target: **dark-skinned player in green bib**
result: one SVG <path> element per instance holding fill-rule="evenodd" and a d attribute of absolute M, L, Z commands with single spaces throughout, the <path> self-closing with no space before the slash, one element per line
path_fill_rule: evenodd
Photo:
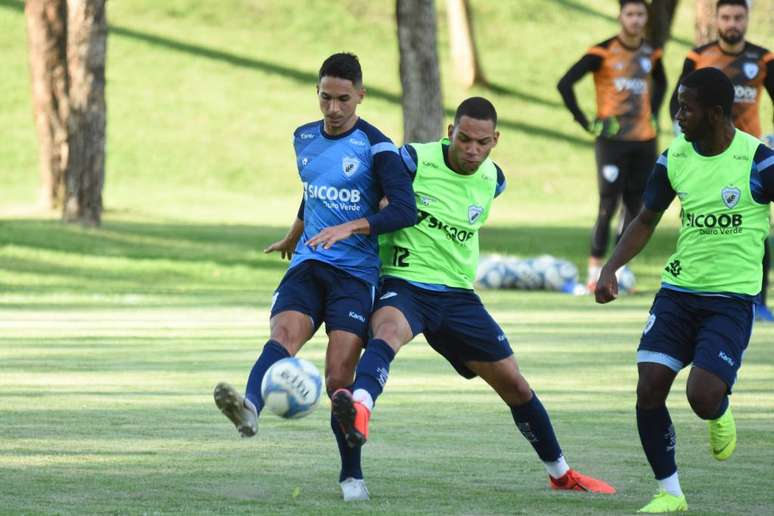
<path fill-rule="evenodd" d="M 336 391 L 332 398 L 333 409 L 351 446 L 361 446 L 367 440 L 369 415 L 388 378 L 390 363 L 400 348 L 422 332 L 432 347 L 449 361 L 459 374 L 466 378 L 480 377 L 491 386 L 509 407 L 516 426 L 533 447 L 548 472 L 550 488 L 612 494 L 616 489 L 602 481 L 582 474 L 570 468 L 565 460 L 546 410 L 520 371 L 506 335 L 486 310 L 473 288 L 479 253 L 478 230 L 487 219 L 492 201 L 506 187 L 503 172 L 488 156 L 499 140 L 495 107 L 485 98 L 474 97 L 461 102 L 448 132 L 448 138 L 434 143 L 406 145 L 400 149 L 404 164 L 412 177 L 417 204 L 418 224 L 379 238 L 382 264 L 382 283 L 371 321 L 372 336 L 358 365 L 353 387 Z"/>
<path fill-rule="evenodd" d="M 686 76 L 679 85 L 677 120 L 683 132 L 658 159 L 645 191 L 643 208 L 625 232 L 602 271 L 595 292 L 597 303 L 608 303 L 618 295 L 615 271 L 637 255 L 646 245 L 665 210 L 676 196 L 681 202 L 681 225 L 676 252 L 670 257 L 662 273 L 662 287 L 655 298 L 638 347 L 637 424 L 643 449 L 659 484 L 659 492 L 640 512 L 653 513 L 687 511 L 687 502 L 680 485 L 675 458 L 676 436 L 665 402 L 678 371 L 692 363 L 687 382 L 687 398 L 695 414 L 708 422 L 711 453 L 718 461 L 729 459 L 736 447 L 736 425 L 729 406 L 729 397 L 750 338 L 755 313 L 754 302 L 761 288 L 763 246 L 769 230 L 769 203 L 774 200 L 774 152 L 753 136 L 733 127 L 734 86 L 723 72 L 715 68 L 702 68 Z"/>

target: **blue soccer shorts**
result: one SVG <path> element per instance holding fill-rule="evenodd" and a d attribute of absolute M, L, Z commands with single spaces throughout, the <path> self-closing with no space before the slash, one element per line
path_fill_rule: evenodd
<path fill-rule="evenodd" d="M 699 295 L 662 288 L 655 297 L 637 352 L 637 362 L 659 363 L 677 372 L 692 362 L 694 366 L 718 375 L 728 386 L 730 391 L 733 386 L 751 335 L 754 316 L 753 302 L 733 297 Z"/>
<path fill-rule="evenodd" d="M 342 270 L 328 264 L 314 260 L 306 260 L 288 269 L 273 296 L 271 311 L 271 317 L 286 311 L 296 311 L 306 314 L 311 318 L 315 332 L 324 321 L 326 333 L 336 330 L 346 331 L 359 336 L 365 344 L 368 339 L 368 324 L 375 297 L 375 287 L 364 281 Z"/>
<path fill-rule="evenodd" d="M 464 364 L 470 361 L 495 362 L 511 356 L 513 352 L 503 331 L 486 310 L 478 296 L 471 290 L 435 291 L 422 288 L 400 279 L 387 277 L 382 280 L 379 299 L 376 300 L 375 311 L 382 307 L 389 306 L 396 308 L 404 315 L 410 325 L 413 337 L 422 333 L 432 348 L 447 359 L 459 374 L 466 378 L 472 378 L 477 375 Z"/>

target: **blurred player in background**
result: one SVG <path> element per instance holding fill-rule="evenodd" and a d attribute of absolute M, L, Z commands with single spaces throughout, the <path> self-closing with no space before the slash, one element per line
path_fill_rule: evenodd
<path fill-rule="evenodd" d="M 749 19 L 749 8 L 746 0 L 719 0 L 716 9 L 717 40 L 692 50 L 686 57 L 680 79 L 697 69 L 708 67 L 718 68 L 728 76 L 734 86 L 735 94 L 733 109 L 733 120 L 736 127 L 761 139 L 763 133 L 759 115 L 759 110 L 763 88 L 774 102 L 774 54 L 765 48 L 745 40 Z M 767 306 L 768 277 L 770 266 L 770 246 L 767 238 L 765 246 L 761 295 L 756 302 L 756 318 L 763 321 L 774 322 L 774 316 Z M 677 88 L 670 101 L 670 112 L 673 119 L 678 109 Z M 766 139 L 769 146 L 774 146 L 774 135 L 770 134 Z"/>
<path fill-rule="evenodd" d="M 774 199 L 774 152 L 751 135 L 733 127 L 732 114 L 734 87 L 725 74 L 715 68 L 703 68 L 690 73 L 679 85 L 677 120 L 683 132 L 659 158 L 648 181 L 642 210 L 625 232 L 600 275 L 595 293 L 597 302 L 606 303 L 617 297 L 616 271 L 644 249 L 665 210 L 677 196 L 681 206 L 681 226 L 676 249 L 662 272 L 662 286 L 654 300 L 638 347 L 637 425 L 643 449 L 659 485 L 659 492 L 640 512 L 655 513 L 687 510 L 686 498 L 680 486 L 675 458 L 676 434 L 665 402 L 678 371 L 692 363 L 685 392 L 695 414 L 708 422 L 711 454 L 719 461 L 727 460 L 736 449 L 736 423 L 729 407 L 729 397 L 751 336 L 755 309 L 754 301 L 760 290 L 763 244 L 770 228 L 770 204 Z"/>
<path fill-rule="evenodd" d="M 376 128 L 357 116 L 357 107 L 364 98 L 361 67 L 356 55 L 340 52 L 327 58 L 320 68 L 317 86 L 318 100 L 323 119 L 299 127 L 294 134 L 296 164 L 303 186 L 303 198 L 296 219 L 286 237 L 268 247 L 265 252 L 277 252 L 292 260 L 272 299 L 270 324 L 271 334 L 249 375 L 244 397 L 227 383 L 219 383 L 214 390 L 215 405 L 232 421 L 243 438 L 257 433 L 257 419 L 263 407 L 260 389 L 265 372 L 277 361 L 296 354 L 324 322 L 328 339 L 325 362 L 325 384 L 329 394 L 352 383 L 357 362 L 368 336 L 368 320 L 372 311 L 379 270 L 378 235 L 416 223 L 416 207 L 410 178 L 402 164 L 396 146 Z M 361 469 L 360 449 L 349 447 L 339 423 L 331 415 L 331 426 L 338 444 L 342 463 L 339 481 L 344 501 L 368 499 Z M 390 204 L 380 212 L 379 203 L 385 196 Z"/>
<path fill-rule="evenodd" d="M 592 47 L 559 81 L 558 88 L 566 105 L 577 123 L 596 136 L 595 151 L 599 197 L 598 215 L 592 231 L 590 254 L 588 265 L 587 290 L 593 291 L 608 246 L 611 221 L 621 199 L 623 207 L 617 238 L 639 211 L 646 181 L 657 155 L 655 118 L 664 98 L 667 84 L 660 49 L 654 48 L 643 38 L 648 15 L 646 2 L 642 0 L 621 0 L 619 19 L 621 29 L 617 35 Z M 593 73 L 596 92 L 597 111 L 595 120 L 589 121 L 578 105 L 573 86 L 589 72 Z"/>

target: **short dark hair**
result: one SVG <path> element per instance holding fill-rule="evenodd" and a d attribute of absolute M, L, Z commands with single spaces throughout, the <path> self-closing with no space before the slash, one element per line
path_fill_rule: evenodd
<path fill-rule="evenodd" d="M 497 113 L 492 103 L 488 100 L 482 97 L 471 97 L 464 100 L 457 108 L 454 119 L 454 123 L 457 124 L 463 115 L 479 120 L 491 120 L 496 127 L 497 121 Z"/>
<path fill-rule="evenodd" d="M 730 5 L 741 6 L 748 10 L 749 10 L 749 5 L 747 0 L 718 0 L 716 7 L 716 10 L 725 5 Z"/>
<path fill-rule="evenodd" d="M 730 118 L 732 115 L 732 109 L 735 96 L 735 89 L 729 78 L 719 69 L 712 67 L 707 67 L 696 70 L 685 77 L 681 82 L 682 86 L 696 90 L 699 103 L 704 107 L 709 107 L 720 106 L 725 116 Z"/>
<path fill-rule="evenodd" d="M 358 58 L 355 54 L 346 52 L 332 54 L 321 65 L 318 76 L 318 83 L 324 76 L 334 77 L 351 81 L 356 86 L 362 85 L 362 70 Z"/>
<path fill-rule="evenodd" d="M 645 6 L 647 9 L 648 5 L 645 0 L 619 0 L 620 8 L 621 9 L 622 9 L 628 4 L 632 3 L 641 4 Z"/>

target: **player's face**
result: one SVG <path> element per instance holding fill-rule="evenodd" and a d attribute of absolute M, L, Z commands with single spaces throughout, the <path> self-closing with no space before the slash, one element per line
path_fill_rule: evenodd
<path fill-rule="evenodd" d="M 641 3 L 627 3 L 621 10 L 619 17 L 619 21 L 624 32 L 628 35 L 633 37 L 642 36 L 648 17 L 646 6 Z"/>
<path fill-rule="evenodd" d="M 693 88 L 687 88 L 681 85 L 678 90 L 678 102 L 679 108 L 675 117 L 687 141 L 692 142 L 699 140 L 705 134 L 709 131 L 710 122 L 705 108 L 699 103 L 697 90 Z"/>
<path fill-rule="evenodd" d="M 463 115 L 456 125 L 452 124 L 448 129 L 448 136 L 450 140 L 449 157 L 450 163 L 458 172 L 469 173 L 475 172 L 481 164 L 488 156 L 497 143 L 499 135 L 492 120 L 480 120 Z"/>
<path fill-rule="evenodd" d="M 748 11 L 743 6 L 735 5 L 723 5 L 717 11 L 717 21 L 718 37 L 727 43 L 732 45 L 740 42 L 744 39 L 748 24 Z"/>
<path fill-rule="evenodd" d="M 341 134 L 352 128 L 357 119 L 356 112 L 357 105 L 362 102 L 365 92 L 362 86 L 355 86 L 351 80 L 328 76 L 323 76 L 317 87 L 319 105 L 324 118 L 324 128 L 327 133 L 332 135 Z"/>

